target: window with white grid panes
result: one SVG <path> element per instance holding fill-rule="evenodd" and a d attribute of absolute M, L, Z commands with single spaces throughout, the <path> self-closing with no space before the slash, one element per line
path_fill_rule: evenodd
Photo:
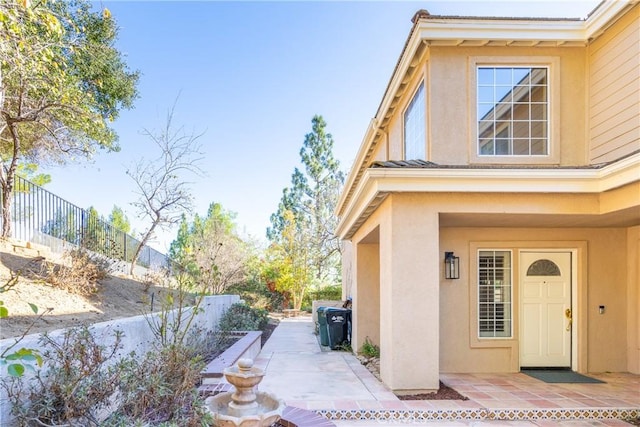
<path fill-rule="evenodd" d="M 511 252 L 502 250 L 480 250 L 478 254 L 478 337 L 483 338 L 507 338 L 512 337 L 512 283 Z"/>
<path fill-rule="evenodd" d="M 478 156 L 549 156 L 549 68 L 542 66 L 477 66 L 477 118 Z"/>

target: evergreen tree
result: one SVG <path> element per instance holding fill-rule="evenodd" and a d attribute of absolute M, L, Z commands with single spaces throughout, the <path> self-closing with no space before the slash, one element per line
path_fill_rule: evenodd
<path fill-rule="evenodd" d="M 92 206 L 83 211 L 82 218 L 81 246 L 92 251 L 102 253 L 105 251 L 106 239 L 104 224 L 103 220 L 96 209 Z"/>
<path fill-rule="evenodd" d="M 122 209 L 116 205 L 114 205 L 108 219 L 108 221 L 112 226 L 121 231 L 127 234 L 131 233 L 131 226 L 130 222 L 128 218 Z"/>
<path fill-rule="evenodd" d="M 311 285 L 321 286 L 338 283 L 340 279 L 340 247 L 339 242 L 333 231 L 338 221 L 334 213 L 340 190 L 344 181 L 344 175 L 340 169 L 339 161 L 333 156 L 333 138 L 326 130 L 326 123 L 321 116 L 315 115 L 312 120 L 312 131 L 306 135 L 300 154 L 303 169 L 294 168 L 291 181 L 291 186 L 284 189 L 277 211 L 271 215 L 271 226 L 267 231 L 267 236 L 272 244 L 272 262 L 278 257 L 288 257 L 288 260 L 278 259 L 279 266 L 290 266 L 279 270 L 284 271 L 288 269 L 299 272 L 295 274 L 287 274 L 287 280 L 291 282 L 290 276 L 305 281 L 304 285 L 307 289 Z M 302 258 L 305 265 L 304 269 L 298 266 Z M 297 290 L 301 284 L 297 283 L 291 287 Z M 282 249 L 296 247 L 294 251 Z M 297 258 L 292 260 L 293 254 L 297 254 Z"/>
<path fill-rule="evenodd" d="M 203 289 L 212 294 L 221 294 L 229 287 L 242 282 L 245 278 L 246 265 L 250 255 L 249 246 L 236 234 L 235 213 L 227 211 L 218 203 L 211 203 L 208 209 L 206 217 L 202 218 L 196 214 L 190 226 L 183 214 L 176 238 L 171 244 L 169 252 L 172 259 L 180 271 L 187 274 L 193 286 L 198 285 L 197 289 Z"/>

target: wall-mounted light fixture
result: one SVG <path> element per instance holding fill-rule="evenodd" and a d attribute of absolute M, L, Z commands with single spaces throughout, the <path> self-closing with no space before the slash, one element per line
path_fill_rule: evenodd
<path fill-rule="evenodd" d="M 454 252 L 445 252 L 444 265 L 445 263 L 445 279 L 459 279 L 459 257 L 455 257 Z"/>

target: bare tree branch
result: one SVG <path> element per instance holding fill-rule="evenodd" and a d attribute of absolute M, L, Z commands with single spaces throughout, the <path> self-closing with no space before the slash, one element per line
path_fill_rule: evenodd
<path fill-rule="evenodd" d="M 137 248 L 132 261 L 130 272 L 133 276 L 134 267 L 142 249 L 154 236 L 157 228 L 163 229 L 179 222 L 183 213 L 188 212 L 192 209 L 193 200 L 190 191 L 190 182 L 184 180 L 189 175 L 201 176 L 205 173 L 198 165 L 203 159 L 201 148 L 198 141 L 202 134 L 187 134 L 182 126 L 174 131 L 173 126 L 173 117 L 177 100 L 168 111 L 165 125 L 161 131 L 155 131 L 144 129 L 143 135 L 150 139 L 159 151 L 159 155 L 152 160 L 140 159 L 126 172 L 134 182 L 138 199 L 132 205 L 136 207 L 140 216 L 150 222 L 150 226 L 142 235 L 141 241 Z"/>

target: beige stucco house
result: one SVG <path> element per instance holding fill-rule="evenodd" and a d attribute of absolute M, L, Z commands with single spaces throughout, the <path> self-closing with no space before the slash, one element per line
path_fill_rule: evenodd
<path fill-rule="evenodd" d="M 353 349 L 358 349 L 367 338 L 381 347 L 381 379 L 395 391 L 437 390 L 440 372 L 517 372 L 523 367 L 567 367 L 579 372 L 640 372 L 640 4 L 635 1 L 604 1 L 585 20 L 446 17 L 419 11 L 377 112 L 367 130 L 338 205 L 339 224 L 336 232 L 345 243 L 343 258 L 344 296 L 353 298 Z M 445 279 L 445 253 L 451 251 L 459 264 L 459 279 Z"/>

